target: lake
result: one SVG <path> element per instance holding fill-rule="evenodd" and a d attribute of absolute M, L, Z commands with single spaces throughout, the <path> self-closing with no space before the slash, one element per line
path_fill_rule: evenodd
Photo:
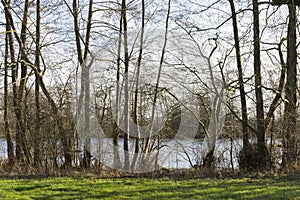
<path fill-rule="evenodd" d="M 159 153 L 159 157 L 158 162 L 159 166 L 166 168 L 174 168 L 178 169 L 183 168 L 191 168 L 191 162 L 194 166 L 202 163 L 199 163 L 205 155 L 207 151 L 207 144 L 200 140 L 162 140 L 160 145 L 165 147 L 162 147 Z M 217 139 L 215 153 L 218 162 L 217 167 L 222 168 L 231 168 L 231 164 L 230 151 L 232 148 L 232 160 L 235 168 L 238 168 L 237 153 L 242 149 L 242 140 L 238 139 L 234 140 L 232 144 L 229 140 Z M 112 139 L 108 138 L 100 139 L 94 138 L 90 141 L 92 141 L 91 151 L 94 156 L 103 163 L 109 166 L 112 166 L 112 159 L 113 155 L 112 146 Z M 7 159 L 7 146 L 5 138 L 0 138 L 0 160 Z M 123 159 L 124 152 L 122 151 L 123 141 L 121 137 L 119 143 L 121 159 Z M 134 149 L 134 141 L 131 139 L 130 146 L 131 151 L 135 150 Z"/>
<path fill-rule="evenodd" d="M 177 169 L 190 168 L 195 165 L 199 165 L 208 151 L 206 142 L 199 140 L 174 140 L 162 140 L 160 144 L 162 147 L 159 153 L 158 164 L 160 167 Z M 232 141 L 223 139 L 218 139 L 216 142 L 215 154 L 217 161 L 217 168 L 222 169 L 231 169 L 233 164 L 234 169 L 238 169 L 238 153 L 242 147 L 242 139 L 236 139 Z M 101 162 L 110 167 L 114 166 L 113 165 L 113 147 L 111 138 L 92 138 L 91 143 L 91 154 Z M 7 159 L 7 150 L 6 141 L 4 138 L 0 138 L 0 160 Z M 280 160 L 282 153 L 282 148 L 275 148 L 273 154 L 275 158 L 277 164 L 280 165 Z M 122 149 L 123 145 L 123 140 L 121 137 L 119 141 L 120 152 L 120 156 L 122 161 L 124 160 L 124 153 Z M 130 140 L 131 160 L 134 149 L 134 140 Z M 276 143 L 280 143 L 279 139 Z M 83 146 L 83 142 L 81 142 L 82 147 Z M 232 151 L 232 157 L 231 154 Z"/>

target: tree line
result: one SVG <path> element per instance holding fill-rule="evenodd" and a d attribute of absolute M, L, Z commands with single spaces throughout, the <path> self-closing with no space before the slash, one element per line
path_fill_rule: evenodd
<path fill-rule="evenodd" d="M 216 167 L 215 151 L 217 138 L 242 138 L 242 148 L 238 156 L 239 168 L 246 170 L 268 170 L 275 167 L 274 158 L 275 143 L 280 143 L 282 150 L 280 157 L 280 168 L 290 169 L 296 164 L 299 156 L 298 141 L 298 74 L 297 65 L 298 51 L 298 1 L 246 1 L 220 0 L 199 2 L 192 0 L 170 0 L 161 2 L 154 0 L 124 0 L 108 1 L 86 0 L 59 0 L 51 1 L 29 0 L 21 1 L 1 0 L 1 49 L 2 55 L 1 64 L 2 90 L 1 107 L 2 127 L 7 146 L 7 166 L 28 166 L 38 169 L 55 170 L 59 168 L 83 167 L 90 168 L 104 164 L 93 152 L 93 138 L 112 138 L 112 146 L 113 158 L 111 167 L 128 171 L 151 171 L 159 168 L 158 158 L 160 150 L 164 147 L 164 140 L 174 138 L 204 140 L 208 142 L 208 149 L 200 164 L 211 169 Z"/>

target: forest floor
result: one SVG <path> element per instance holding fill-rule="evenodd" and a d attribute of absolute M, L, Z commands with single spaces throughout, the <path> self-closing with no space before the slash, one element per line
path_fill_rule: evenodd
<path fill-rule="evenodd" d="M 272 176 L 229 178 L 215 178 L 193 179 L 172 179 L 167 177 L 158 179 L 144 178 L 100 178 L 91 176 L 89 177 L 75 177 L 19 178 L 15 176 L 9 177 L 0 177 L 0 199 L 115 199 L 185 199 L 300 199 L 300 175 L 272 175 Z"/>

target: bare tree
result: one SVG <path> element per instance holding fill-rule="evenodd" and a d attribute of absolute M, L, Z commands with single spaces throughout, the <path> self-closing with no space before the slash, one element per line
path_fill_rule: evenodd
<path fill-rule="evenodd" d="M 7 23 L 11 28 L 14 33 L 14 35 L 18 37 L 18 42 L 20 46 L 21 62 L 21 69 L 20 82 L 17 86 L 17 76 L 18 74 L 15 56 L 15 53 L 11 37 L 10 42 L 10 50 L 12 58 L 12 62 L 15 66 L 12 78 L 13 80 L 13 88 L 14 96 L 15 100 L 14 101 L 16 121 L 16 159 L 19 161 L 25 161 L 25 163 L 30 164 L 31 156 L 27 144 L 25 135 L 26 133 L 26 128 L 24 122 L 25 97 L 24 95 L 27 79 L 27 69 L 26 56 L 27 58 L 25 47 L 27 36 L 27 23 L 28 17 L 29 1 L 27 0 L 24 3 L 24 9 L 22 21 L 21 32 L 20 38 L 15 31 L 14 25 L 13 23 L 13 19 L 10 12 L 10 5 L 8 1 L 1 0 L 2 3 L 5 9 Z"/>
<path fill-rule="evenodd" d="M 118 124 L 119 126 L 120 118 L 120 113 L 119 109 L 120 105 L 120 85 L 121 65 L 121 57 L 122 37 L 122 33 L 123 27 L 122 29 L 123 24 L 122 7 L 121 9 L 121 13 L 119 23 L 118 42 L 117 62 L 117 66 L 116 85 L 116 110 L 115 114 L 116 118 L 116 123 L 114 123 L 114 127 L 113 144 L 114 167 L 114 168 L 119 169 L 121 168 L 120 154 L 119 149 L 119 142 L 120 130 Z"/>
<path fill-rule="evenodd" d="M 24 14 L 22 22 L 21 35 L 17 33 L 13 18 L 10 11 L 11 9 L 6 2 L 3 0 L 1 1 L 4 6 L 8 21 L 15 39 L 17 41 L 19 49 L 21 56 L 21 63 L 23 63 L 23 70 L 21 65 L 21 72 L 23 71 L 23 75 L 20 76 L 24 78 L 22 85 L 21 82 L 23 80 L 20 80 L 19 92 L 17 92 L 17 85 L 13 86 L 14 97 L 17 101 L 13 103 L 18 108 L 20 100 L 20 96 L 24 96 L 24 91 L 21 90 L 21 88 L 25 89 L 26 80 L 28 77 L 26 71 L 29 66 L 37 76 L 38 74 L 38 79 L 39 85 L 45 96 L 52 110 L 54 116 L 54 120 L 56 125 L 58 129 L 59 136 L 61 141 L 65 160 L 64 163 L 65 166 L 72 166 L 72 150 L 70 146 L 69 136 L 67 131 L 65 130 L 62 119 L 60 114 L 59 109 L 51 95 L 48 90 L 43 80 L 42 74 L 40 74 L 34 64 L 30 61 L 25 44 L 26 38 L 25 34 L 28 27 L 24 26 L 24 15 L 26 19 L 28 14 Z M 18 153 L 17 150 L 22 150 L 19 156 L 22 156 L 22 151 L 25 155 L 25 159 L 29 165 L 31 156 L 29 151 L 27 147 L 25 135 L 23 133 L 20 139 L 17 131 L 16 136 L 16 144 L 20 140 L 21 144 L 19 148 L 20 149 L 16 148 L 16 154 Z M 24 120 L 25 117 L 20 118 L 20 110 L 16 109 L 17 127 L 19 131 L 20 125 L 19 120 Z M 13 75 L 13 85 L 16 84 L 17 73 Z M 25 2 L 25 13 L 28 12 L 28 2 Z M 12 52 L 14 52 L 13 48 L 9 48 L 11 49 L 11 53 L 12 61 L 14 58 Z M 22 126 L 24 130 L 22 131 L 25 133 L 26 126 Z M 16 68 L 13 69 L 17 72 Z M 11 41 L 10 44 L 14 44 Z"/>
<path fill-rule="evenodd" d="M 76 41 L 77 56 L 79 64 L 81 67 L 81 85 L 79 99 L 76 116 L 76 122 L 78 117 L 82 111 L 83 97 L 84 99 L 84 129 L 85 137 L 84 150 L 84 154 L 83 163 L 85 167 L 89 167 L 91 163 L 91 158 L 90 149 L 91 145 L 90 130 L 90 69 L 93 62 L 93 57 L 89 64 L 87 64 L 87 59 L 89 54 L 91 53 L 89 49 L 90 44 L 91 30 L 92 23 L 93 7 L 93 0 L 89 1 L 88 17 L 87 21 L 86 28 L 85 40 L 83 42 L 83 38 L 80 32 L 79 22 L 78 20 L 79 8 L 77 2 L 77 0 L 73 0 L 73 8 L 72 12 L 74 24 L 74 29 Z M 81 43 L 84 43 L 84 52 L 82 52 Z M 65 1 L 66 5 L 69 5 L 66 3 Z"/>
<path fill-rule="evenodd" d="M 124 102 L 125 100 L 124 111 L 125 118 L 124 121 L 124 126 L 125 130 L 124 135 L 124 170 L 128 171 L 130 168 L 130 157 L 129 140 L 130 136 L 129 117 L 129 61 L 128 40 L 127 19 L 127 9 L 126 0 L 122 0 L 122 9 L 121 14 L 123 21 L 123 27 L 124 47 L 124 63 L 125 67 L 124 71 L 125 81 L 125 89 L 124 93 L 125 93 Z"/>
<path fill-rule="evenodd" d="M 269 154 L 265 144 L 266 140 L 265 136 L 264 105 L 262 90 L 262 82 L 261 71 L 260 48 L 260 35 L 259 24 L 260 26 L 259 19 L 259 11 L 258 2 L 257 0 L 253 0 L 253 21 L 254 43 L 254 63 L 255 85 L 256 107 L 256 125 L 257 131 L 256 129 L 257 141 L 257 152 L 259 159 L 259 163 L 257 163 L 257 167 L 261 169 L 266 169 L 269 164 Z"/>
<path fill-rule="evenodd" d="M 5 137 L 7 142 L 7 146 L 8 160 L 9 165 L 12 165 L 14 161 L 14 152 L 12 138 L 10 131 L 9 124 L 9 118 L 8 114 L 9 108 L 9 98 L 8 85 L 9 87 L 8 78 L 8 67 L 13 66 L 12 62 L 9 66 L 9 61 L 8 62 L 9 56 L 9 45 L 11 41 L 10 39 L 11 37 L 11 28 L 7 22 L 6 27 L 5 46 L 4 75 L 4 127 Z M 7 15 L 5 15 L 6 17 L 7 20 Z"/>
<path fill-rule="evenodd" d="M 138 98 L 139 92 L 138 94 L 139 88 L 139 82 L 141 69 L 141 65 L 143 52 L 144 45 L 145 19 L 145 2 L 146 1 L 142 0 L 142 14 L 141 29 L 140 42 L 140 46 L 138 58 L 137 63 L 137 69 L 135 81 L 135 88 L 133 114 L 133 119 L 135 123 L 137 126 L 137 131 L 135 145 L 135 150 L 134 155 L 131 166 L 131 171 L 134 171 L 137 160 L 140 150 L 140 132 L 139 127 L 138 110 Z"/>
<path fill-rule="evenodd" d="M 152 105 L 151 118 L 151 124 L 148 137 L 146 140 L 144 150 L 144 155 L 145 153 L 143 160 L 144 164 L 149 164 L 149 153 L 151 152 L 150 147 L 151 140 L 153 136 L 154 127 L 155 109 L 157 101 L 161 76 L 163 65 L 164 65 L 165 55 L 167 45 L 169 28 L 169 24 L 171 7 L 171 0 L 168 1 L 167 14 L 165 24 L 164 40 L 160 59 L 158 73 L 157 71 L 156 84 L 154 90 L 154 96 Z M 154 167 L 157 168 L 157 166 Z"/>
<path fill-rule="evenodd" d="M 35 83 L 35 106 L 36 108 L 35 125 L 34 146 L 34 165 L 38 168 L 41 164 L 40 151 L 40 143 L 41 139 L 40 132 L 40 123 L 41 125 L 40 118 L 40 111 L 41 113 L 40 104 L 40 94 L 39 77 L 38 79 L 39 74 L 35 74 L 36 78 Z M 40 11 L 41 7 L 40 4 L 40 0 L 37 0 L 36 3 L 36 42 L 35 40 L 36 45 L 35 60 L 35 65 L 36 69 L 35 73 L 41 73 L 40 66 L 40 17 Z"/>
<path fill-rule="evenodd" d="M 240 41 L 238 28 L 237 19 L 237 15 L 235 9 L 234 1 L 233 0 L 229 0 L 230 5 L 231 9 L 232 17 L 233 30 L 234 38 L 236 53 L 236 58 L 238 73 L 238 80 L 240 96 L 242 115 L 242 123 L 243 143 L 243 150 L 246 154 L 249 150 L 249 139 L 248 122 L 247 103 L 246 99 L 245 84 L 243 76 L 243 72 L 242 65 L 240 47 Z"/>
<path fill-rule="evenodd" d="M 289 14 L 288 32 L 287 41 L 287 79 L 285 87 L 285 100 L 286 98 L 285 105 L 284 113 L 283 132 L 284 142 L 283 163 L 284 167 L 288 167 L 292 165 L 296 162 L 297 154 L 296 129 L 297 113 L 297 106 L 296 108 L 297 100 L 297 41 L 296 32 L 297 22 L 296 7 L 292 4 L 288 4 Z"/>

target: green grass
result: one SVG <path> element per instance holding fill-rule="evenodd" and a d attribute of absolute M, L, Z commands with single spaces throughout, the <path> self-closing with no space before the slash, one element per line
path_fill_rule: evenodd
<path fill-rule="evenodd" d="M 280 177 L 253 179 L 249 178 L 235 179 L 206 179 L 182 180 L 178 181 L 174 180 L 164 179 L 157 180 L 153 179 L 107 179 L 85 178 L 69 178 L 27 179 L 5 178 L 0 178 L 0 199 L 115 199 L 147 199 L 151 200 L 158 199 L 300 199 L 300 177 L 288 177 L 280 176 Z"/>

